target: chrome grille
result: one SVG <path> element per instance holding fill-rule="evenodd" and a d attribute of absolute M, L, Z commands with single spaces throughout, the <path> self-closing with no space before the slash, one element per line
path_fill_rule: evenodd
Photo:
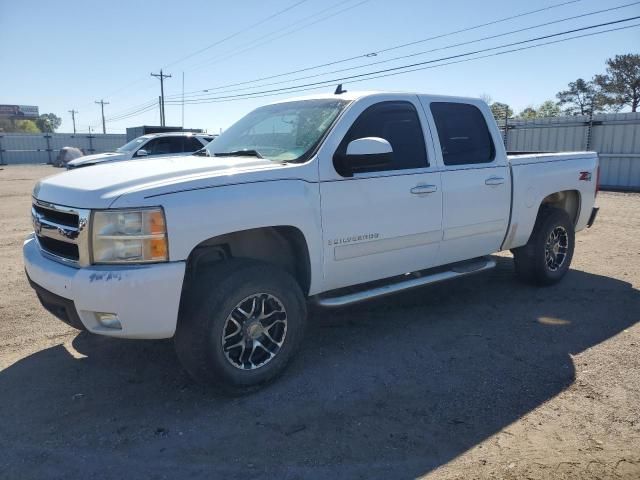
<path fill-rule="evenodd" d="M 33 201 L 31 213 L 34 230 L 40 247 L 43 253 L 57 261 L 75 266 L 89 265 L 88 230 L 90 211 L 88 210 L 57 205 L 37 200 Z"/>

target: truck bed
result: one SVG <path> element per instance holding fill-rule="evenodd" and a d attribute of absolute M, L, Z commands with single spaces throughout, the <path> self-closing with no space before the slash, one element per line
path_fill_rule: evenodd
<path fill-rule="evenodd" d="M 598 157 L 596 152 L 576 152 L 544 153 L 520 153 L 507 155 L 511 173 L 512 187 L 512 207 L 511 220 L 503 248 L 507 249 L 519 247 L 526 244 L 535 223 L 539 207 L 546 197 L 557 192 L 562 192 L 558 201 L 572 202 L 576 212 L 574 220 L 576 232 L 586 227 L 594 203 L 597 180 Z"/>

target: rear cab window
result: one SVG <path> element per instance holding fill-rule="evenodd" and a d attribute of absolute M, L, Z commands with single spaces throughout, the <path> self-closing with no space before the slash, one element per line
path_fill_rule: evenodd
<path fill-rule="evenodd" d="M 443 161 L 446 166 L 468 165 L 490 163 L 495 159 L 496 152 L 492 137 L 483 114 L 476 106 L 464 103 L 448 102 L 431 102 L 430 109 L 433 116 L 442 152 Z"/>

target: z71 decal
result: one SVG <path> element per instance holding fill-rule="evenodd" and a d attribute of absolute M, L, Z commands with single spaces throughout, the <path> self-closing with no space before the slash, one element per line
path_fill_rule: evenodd
<path fill-rule="evenodd" d="M 580 171 L 579 180 L 582 181 L 591 181 L 592 177 L 592 176 L 591 172 L 585 171 L 581 172 Z"/>

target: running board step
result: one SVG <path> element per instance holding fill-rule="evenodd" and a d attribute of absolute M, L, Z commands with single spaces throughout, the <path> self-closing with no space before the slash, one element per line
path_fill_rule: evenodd
<path fill-rule="evenodd" d="M 317 296 L 313 298 L 316 304 L 323 307 L 334 308 L 341 307 L 392 294 L 410 289 L 476 273 L 491 269 L 496 266 L 496 261 L 489 257 L 485 257 L 455 264 L 451 266 L 449 270 L 441 271 L 434 273 L 426 273 L 422 276 L 416 276 L 412 273 L 410 278 L 383 285 L 379 285 L 371 288 L 336 296 L 327 297 Z"/>

